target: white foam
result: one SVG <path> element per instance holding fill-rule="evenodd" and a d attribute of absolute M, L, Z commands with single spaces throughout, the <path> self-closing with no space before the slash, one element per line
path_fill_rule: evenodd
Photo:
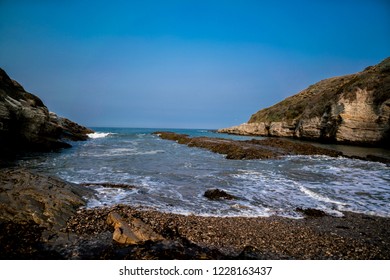
<path fill-rule="evenodd" d="M 316 193 L 308 189 L 301 185 L 299 187 L 301 191 L 310 197 L 315 199 L 319 201 L 330 203 L 332 203 L 340 205 L 345 205 L 347 204 L 337 201 L 333 200 L 329 198 Z"/>
<path fill-rule="evenodd" d="M 323 156 L 290 156 L 275 160 L 254 161 L 227 161 L 222 155 L 206 152 L 200 149 L 192 149 L 174 142 L 166 142 L 155 135 L 141 133 L 128 130 L 123 131 L 112 129 L 90 134 L 90 141 L 66 152 L 48 157 L 25 159 L 21 162 L 23 166 L 54 173 L 63 179 L 74 183 L 101 182 L 123 183 L 136 186 L 136 189 L 101 188 L 94 186 L 95 194 L 88 203 L 88 207 L 96 207 L 119 204 L 139 205 L 151 207 L 157 210 L 189 215 L 193 214 L 205 216 L 270 216 L 274 215 L 295 218 L 302 218 L 302 214 L 296 212 L 296 208 L 312 208 L 322 210 L 332 215 L 341 216 L 341 211 L 350 211 L 390 217 L 389 205 L 390 197 L 390 167 L 383 164 L 344 158 L 334 158 Z M 239 198 L 237 200 L 209 201 L 204 196 L 205 189 L 220 188 Z"/>
<path fill-rule="evenodd" d="M 116 134 L 114 133 L 109 133 L 111 132 L 106 133 L 102 132 L 97 132 L 93 133 L 87 134 L 88 137 L 92 139 L 103 138 L 108 136 L 111 135 Z"/>
<path fill-rule="evenodd" d="M 162 150 L 150 150 L 152 151 L 137 152 L 133 154 L 136 155 L 152 155 L 160 153 L 164 153 L 166 151 Z"/>
<path fill-rule="evenodd" d="M 154 155 L 159 153 L 163 153 L 166 151 L 162 150 L 140 151 L 135 148 L 119 148 L 117 149 L 112 149 L 105 153 L 93 154 L 89 154 L 86 156 L 95 157 L 116 157 L 120 156 L 121 157 L 125 156 L 142 155 Z"/>
<path fill-rule="evenodd" d="M 125 190 L 120 188 L 98 187 L 94 187 L 92 188 L 95 192 L 96 190 L 96 196 L 88 200 L 87 207 L 87 208 L 91 208 L 103 206 L 109 206 L 121 203 L 127 200 L 129 195 L 130 195 L 136 191 L 134 190 Z"/>

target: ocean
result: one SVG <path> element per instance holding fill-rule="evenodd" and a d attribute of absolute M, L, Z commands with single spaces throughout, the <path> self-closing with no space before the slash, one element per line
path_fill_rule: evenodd
<path fill-rule="evenodd" d="M 324 156 L 287 156 L 279 159 L 261 160 L 226 160 L 224 156 L 202 149 L 188 147 L 175 142 L 162 139 L 151 133 L 162 129 L 132 128 L 94 128 L 95 132 L 86 142 L 72 142 L 73 147 L 54 153 L 29 154 L 20 159 L 17 165 L 50 175 L 55 175 L 69 182 L 95 184 L 96 195 L 88 198 L 87 208 L 125 204 L 137 207 L 147 207 L 162 211 L 188 215 L 221 216 L 269 216 L 276 215 L 293 218 L 299 218 L 303 215 L 295 209 L 300 208 L 314 208 L 322 210 L 331 215 L 342 216 L 342 211 L 348 211 L 390 217 L 390 166 L 385 164 L 341 157 L 335 158 Z M 254 138 L 249 137 L 218 134 L 213 131 L 202 129 L 163 129 L 195 136 L 222 137 L 240 140 Z M 205 190 L 217 188 L 237 197 L 236 200 L 211 201 L 204 197 Z M 134 188 L 116 188 L 108 187 L 102 183 L 125 184 L 134 186 Z"/>

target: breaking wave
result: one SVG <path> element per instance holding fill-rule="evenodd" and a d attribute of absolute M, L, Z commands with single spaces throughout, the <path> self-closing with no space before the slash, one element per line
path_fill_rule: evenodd
<path fill-rule="evenodd" d="M 104 132 L 97 132 L 93 133 L 87 134 L 88 137 L 92 139 L 103 138 L 104 138 L 111 135 L 115 134 L 116 133 Z"/>
<path fill-rule="evenodd" d="M 93 141 L 80 142 L 72 148 L 60 153 L 45 154 L 34 158 L 28 158 L 19 163 L 24 166 L 58 176 L 68 181 L 77 183 L 104 182 L 136 186 L 132 190 L 108 188 L 104 186 L 95 189 L 97 194 L 88 202 L 88 207 L 97 207 L 121 203 L 151 207 L 160 211 L 209 216 L 267 216 L 276 215 L 294 218 L 299 218 L 303 215 L 295 210 L 299 208 L 315 208 L 337 216 L 342 215 L 342 211 L 349 211 L 381 216 L 390 217 L 390 167 L 384 164 L 344 158 L 334 158 L 323 156 L 288 156 L 280 159 L 268 160 L 227 160 L 222 156 L 202 149 L 186 147 L 175 142 L 162 140 L 151 133 L 151 129 L 118 129 L 110 128 L 88 135 Z M 211 201 L 204 197 L 205 190 L 219 188 L 235 196 L 236 200 Z M 206 136 L 214 135 L 206 130 L 194 130 L 192 135 L 199 136 L 202 132 Z M 191 134 L 191 129 L 177 132 Z"/>

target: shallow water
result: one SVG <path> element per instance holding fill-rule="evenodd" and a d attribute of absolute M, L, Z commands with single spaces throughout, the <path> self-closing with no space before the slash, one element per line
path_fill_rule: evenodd
<path fill-rule="evenodd" d="M 390 167 L 384 164 L 340 157 L 334 158 L 323 156 L 288 156 L 280 159 L 264 160 L 226 160 L 224 156 L 201 149 L 188 147 L 175 142 L 161 139 L 157 136 L 150 133 L 157 129 L 96 128 L 96 132 L 89 141 L 73 143 L 73 148 L 61 152 L 27 156 L 19 161 L 19 165 L 57 176 L 74 183 L 122 183 L 137 186 L 133 189 L 127 189 L 96 187 L 97 195 L 89 199 L 88 208 L 119 203 L 152 207 L 158 210 L 177 213 L 219 216 L 264 216 L 277 215 L 296 218 L 302 215 L 295 211 L 296 207 L 321 209 L 332 215 L 342 215 L 341 211 L 350 211 L 375 215 L 390 217 Z M 218 188 L 238 197 L 238 200 L 209 201 L 203 195 L 206 190 L 212 188 Z M 245 137 L 218 134 L 207 130 L 169 130 L 181 133 L 186 133 L 192 136 L 225 137 L 240 140 L 249 138 Z"/>

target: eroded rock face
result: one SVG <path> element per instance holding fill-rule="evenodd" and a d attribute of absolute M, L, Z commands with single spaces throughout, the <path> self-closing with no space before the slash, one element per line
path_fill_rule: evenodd
<path fill-rule="evenodd" d="M 92 191 L 86 189 L 76 185 L 65 182 L 59 179 L 38 174 L 22 169 L 0 169 L 0 222 L 10 222 L 18 224 L 33 223 L 50 230 L 57 230 L 65 226 L 67 221 L 71 215 L 75 214 L 77 208 L 85 205 L 85 201 L 82 196 L 91 195 Z"/>
<path fill-rule="evenodd" d="M 94 132 L 67 119 L 59 117 L 54 113 L 48 111 L 48 109 L 38 97 L 25 91 L 22 86 L 15 81 L 11 80 L 4 70 L 0 69 L 0 148 L 1 156 L 14 153 L 15 151 L 30 150 L 36 150 L 47 151 L 71 146 L 63 140 L 67 139 L 75 141 L 88 139 L 87 134 Z"/>
<path fill-rule="evenodd" d="M 362 89 L 358 88 L 355 92 L 355 99 L 349 100 L 344 96 L 339 100 L 339 104 L 342 104 L 344 110 L 338 114 L 337 118 L 340 118 L 340 123 L 339 128 L 335 134 L 336 141 L 349 141 L 349 139 L 360 142 L 368 141 L 369 142 L 374 142 L 380 140 L 385 133 L 388 133 L 389 128 L 390 110 L 390 91 L 387 92 L 389 98 L 380 104 L 375 104 L 375 90 L 368 91 L 367 89 Z"/>
<path fill-rule="evenodd" d="M 227 128 L 219 129 L 218 132 L 221 133 L 225 133 L 243 135 L 256 136 L 254 135 L 265 136 L 269 136 L 269 125 L 264 122 L 260 122 L 262 123 L 244 123 L 240 125 L 234 126 Z"/>
<path fill-rule="evenodd" d="M 218 130 L 222 133 L 248 135 L 291 137 L 314 140 L 354 144 L 390 146 L 390 57 L 377 65 L 367 68 L 363 71 L 355 74 L 332 78 L 321 81 L 271 107 L 261 110 L 253 115 L 247 123 L 232 127 Z"/>

